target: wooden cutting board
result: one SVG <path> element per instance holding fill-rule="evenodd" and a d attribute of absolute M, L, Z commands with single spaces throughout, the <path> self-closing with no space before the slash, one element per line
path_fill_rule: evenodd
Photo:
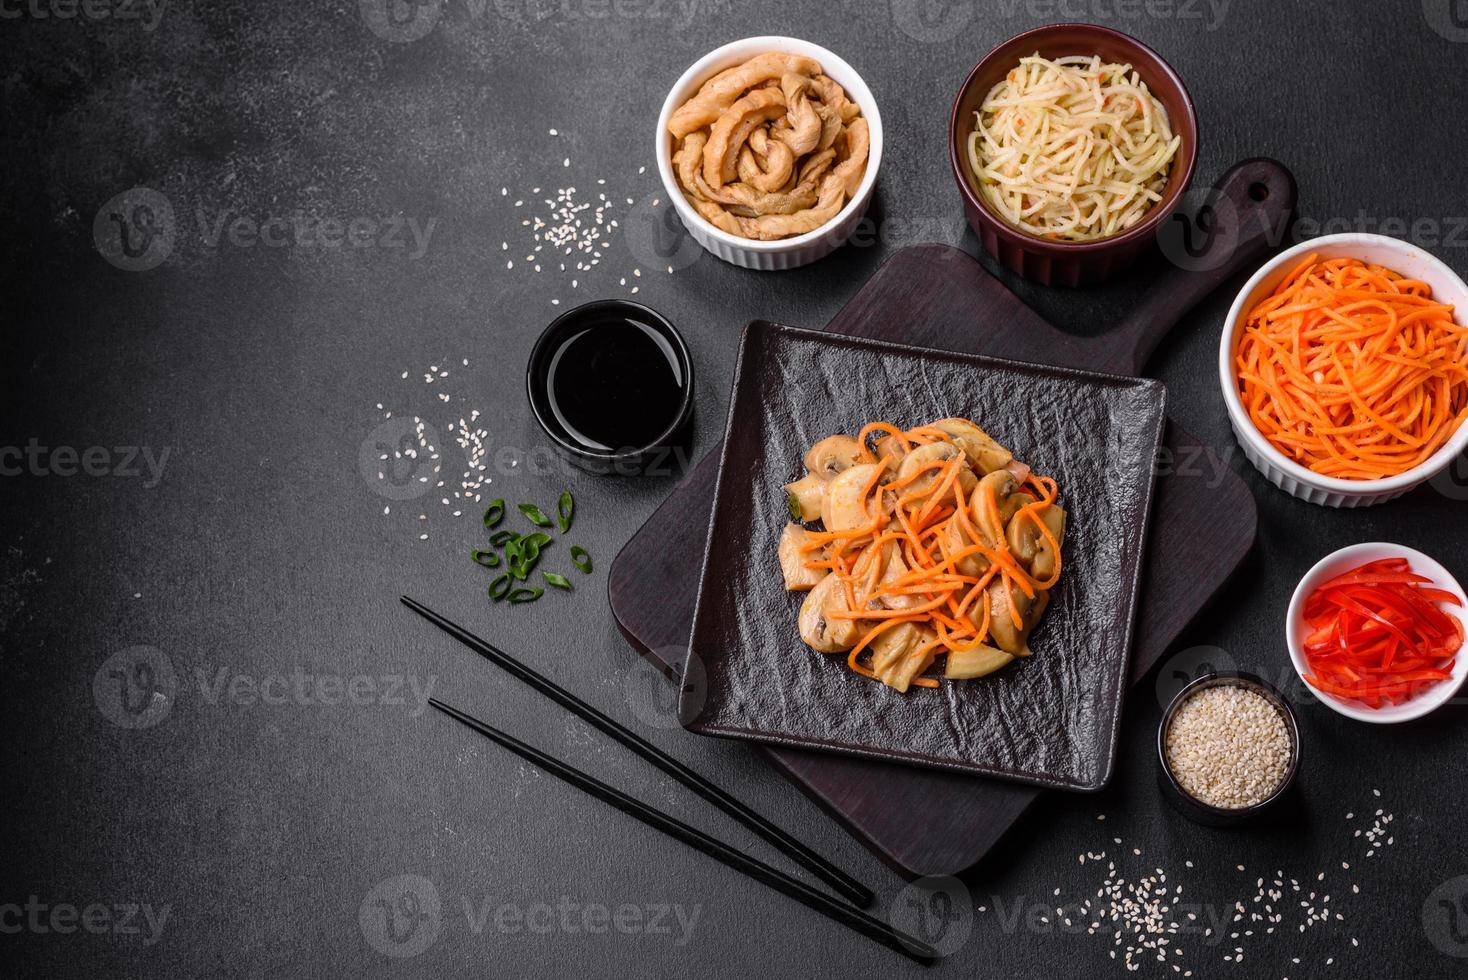
<path fill-rule="evenodd" d="M 1206 204 L 1177 231 L 1201 234 L 1198 242 L 1181 233 L 1166 246 L 1175 264 L 1149 289 L 1131 315 L 1101 336 L 1078 337 L 1051 327 L 966 253 L 944 245 L 918 245 L 896 252 L 828 325 L 830 331 L 915 345 L 1125 375 L 1138 375 L 1159 340 L 1197 301 L 1268 249 L 1293 212 L 1296 185 L 1288 170 L 1274 161 L 1258 159 L 1237 164 L 1221 180 Z M 775 766 L 881 858 L 905 876 L 959 874 L 980 860 L 1042 791 L 1023 785 L 801 750 L 760 748 Z M 1232 470 L 1216 485 L 1159 466 L 1131 666 L 1132 683 L 1143 677 L 1243 559 L 1254 541 L 1257 514 L 1252 495 Z M 717 446 L 698 464 L 619 553 L 609 573 L 609 598 L 618 626 L 633 645 L 676 683 L 686 654 L 719 455 Z M 1179 461 L 1203 446 L 1171 422 L 1163 442 Z"/>

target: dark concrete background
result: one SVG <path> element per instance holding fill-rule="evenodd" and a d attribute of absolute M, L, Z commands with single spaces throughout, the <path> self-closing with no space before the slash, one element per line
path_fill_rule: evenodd
<path fill-rule="evenodd" d="M 421 708 L 425 687 L 778 864 L 779 856 L 641 764 L 418 622 L 395 602 L 409 591 L 495 639 L 742 795 L 879 887 L 879 910 L 912 911 L 901 882 L 744 747 L 670 730 L 650 675 L 615 631 L 603 591 L 609 559 L 669 490 L 669 479 L 601 480 L 558 472 L 524 408 L 521 366 L 539 327 L 573 302 L 638 292 L 686 331 L 699 373 L 697 451 L 718 438 L 739 330 L 750 317 L 822 325 L 897 245 L 938 239 L 973 250 L 942 148 L 951 95 L 974 60 L 1006 35 L 1067 16 L 1115 25 L 1153 44 L 1184 76 L 1199 107 L 1202 184 L 1243 156 L 1274 155 L 1298 175 L 1306 232 L 1387 221 L 1468 273 L 1461 167 L 1468 145 L 1455 114 L 1468 55 L 1462 3 L 1072 2 L 808 4 L 457 0 L 422 7 L 422 38 L 383 26 L 374 2 L 168 3 L 162 7 L 5 0 L 1 184 L 6 215 L 1 447 L 37 446 L 34 463 L 0 482 L 6 842 L 0 940 L 18 975 L 625 975 L 840 976 L 918 972 L 905 961 L 616 814 Z M 1129 698 L 1117 779 L 1097 797 L 1049 795 L 957 896 L 936 976 L 1121 975 L 1110 931 L 1090 936 L 1045 908 L 1094 898 L 1109 859 L 1129 881 L 1162 868 L 1202 919 L 1253 899 L 1257 876 L 1297 878 L 1274 935 L 1174 937 L 1185 953 L 1142 973 L 1199 976 L 1463 976 L 1468 937 L 1468 871 L 1461 826 L 1468 744 L 1460 705 L 1419 724 L 1382 729 L 1346 721 L 1302 696 L 1304 814 L 1282 826 L 1229 834 L 1188 824 L 1159 800 L 1152 749 L 1160 694 L 1150 684 Z M 650 151 L 656 109 L 677 73 L 707 50 L 737 36 L 784 32 L 825 44 L 856 65 L 881 100 L 888 137 L 875 208 L 883 239 L 785 275 L 745 273 L 658 235 L 663 209 Z M 1184 637 L 1162 680 L 1210 657 L 1289 679 L 1280 622 L 1293 583 L 1325 551 L 1382 538 L 1421 547 L 1466 576 L 1468 469 L 1380 509 L 1338 514 L 1294 501 L 1264 483 L 1235 452 L 1213 374 L 1216 335 L 1233 290 L 1222 289 L 1187 319 L 1153 360 L 1174 415 L 1246 478 L 1260 503 L 1259 545 L 1236 580 Z M 479 537 L 476 507 L 455 519 L 437 491 L 389 500 L 371 470 L 385 414 L 422 416 L 437 432 L 451 486 L 463 463 L 448 427 L 474 408 L 489 436 L 491 495 L 550 502 L 569 485 L 580 503 L 576 536 L 598 559 L 594 580 L 525 608 L 490 607 L 466 552 Z M 569 185 L 617 202 L 599 266 L 576 276 L 526 267 L 525 204 Z M 1092 332 L 1117 318 L 1146 284 L 1147 270 L 1109 288 L 1066 293 L 1005 281 L 1057 324 Z M 106 216 L 133 187 L 163 195 L 172 229 L 130 271 Z M 282 220 L 357 222 L 363 246 L 280 237 Z M 1353 832 L 1379 808 L 1395 817 L 1374 856 Z M 422 901 L 387 937 L 379 899 L 399 901 L 406 888 Z M 1304 908 L 1327 895 L 1341 919 L 1297 931 Z M 213 229 L 240 216 L 267 228 L 272 244 Z M 430 231 L 424 249 L 392 233 L 397 217 Z M 67 475 L 73 450 L 99 475 Z M 159 478 L 122 447 L 146 447 Z M 451 376 L 425 385 L 430 364 Z"/>

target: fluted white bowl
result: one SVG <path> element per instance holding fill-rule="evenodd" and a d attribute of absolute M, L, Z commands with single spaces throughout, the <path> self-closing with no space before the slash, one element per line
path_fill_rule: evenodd
<path fill-rule="evenodd" d="M 1429 283 L 1434 300 L 1454 305 L 1456 322 L 1468 323 L 1468 285 L 1446 264 L 1416 245 L 1383 235 L 1364 233 L 1346 233 L 1313 238 L 1281 252 L 1263 265 L 1242 288 L 1227 315 L 1219 346 L 1219 377 L 1231 425 L 1246 458 L 1273 484 L 1298 498 L 1323 506 L 1346 508 L 1372 505 L 1394 499 L 1436 476 L 1468 448 L 1468 424 L 1462 425 L 1436 453 L 1419 465 L 1396 476 L 1373 480 L 1352 480 L 1323 476 L 1286 457 L 1259 432 L 1243 406 L 1234 375 L 1234 360 L 1239 335 L 1252 307 L 1275 289 L 1290 270 L 1308 255 L 1316 252 L 1322 259 L 1353 258 L 1384 266 L 1403 275 Z"/>
<path fill-rule="evenodd" d="M 883 129 L 876 101 L 866 83 L 846 61 L 824 47 L 799 39 L 781 36 L 758 36 L 731 42 L 708 53 L 685 70 L 669 92 L 658 117 L 655 146 L 659 172 L 664 187 L 686 230 L 701 246 L 720 259 L 745 268 L 767 271 L 785 270 L 808 264 L 830 253 L 850 237 L 866 213 L 882 159 Z M 726 233 L 708 222 L 687 202 L 672 167 L 672 137 L 668 129 L 669 118 L 710 77 L 760 54 L 776 51 L 790 52 L 818 60 L 825 74 L 841 85 L 849 98 L 858 105 L 869 126 L 870 143 L 867 167 L 855 195 L 834 218 L 811 232 L 774 241 L 757 241 Z"/>

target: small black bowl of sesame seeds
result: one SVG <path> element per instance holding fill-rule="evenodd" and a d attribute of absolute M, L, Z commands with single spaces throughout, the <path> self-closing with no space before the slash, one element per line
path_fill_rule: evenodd
<path fill-rule="evenodd" d="M 1180 690 L 1164 711 L 1157 737 L 1162 791 L 1172 805 L 1192 821 L 1211 826 L 1232 826 L 1246 823 L 1278 808 L 1294 782 L 1300 759 L 1299 729 L 1294 712 L 1280 692 L 1262 678 L 1243 672 L 1213 672 L 1197 678 Z"/>

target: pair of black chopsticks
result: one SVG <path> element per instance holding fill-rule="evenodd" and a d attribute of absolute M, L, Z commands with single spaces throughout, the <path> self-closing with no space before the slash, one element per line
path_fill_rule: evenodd
<path fill-rule="evenodd" d="M 570 784 L 628 814 L 875 941 L 892 948 L 920 962 L 930 962 L 937 954 L 929 945 L 872 916 L 740 851 L 441 701 L 430 698 L 430 705 Z M 401 597 L 405 605 L 482 656 L 638 754 L 765 839 L 852 902 L 865 907 L 874 897 L 869 889 L 742 802 L 640 736 L 518 660 L 408 596 Z"/>

